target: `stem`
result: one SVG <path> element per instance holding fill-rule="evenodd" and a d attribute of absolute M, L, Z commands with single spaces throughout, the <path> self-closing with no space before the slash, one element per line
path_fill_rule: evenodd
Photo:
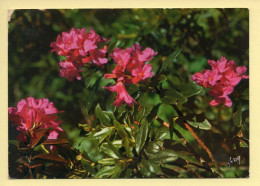
<path fill-rule="evenodd" d="M 212 162 L 216 162 L 210 150 L 209 149 L 204 143 L 196 134 L 192 128 L 186 123 L 184 123 L 185 127 L 187 128 L 197 141 L 208 154 L 210 158 L 212 161 Z"/>
<path fill-rule="evenodd" d="M 196 152 L 193 148 L 192 145 L 187 142 L 178 131 L 174 129 L 175 130 L 175 134 L 181 139 L 182 139 L 182 142 L 185 146 L 186 144 L 186 146 L 190 152 L 194 154 L 197 160 L 199 160 L 202 165 L 201 169 L 202 168 L 203 168 L 208 171 L 212 173 L 213 174 L 215 173 L 213 172 L 212 171 L 209 167 L 208 163 L 201 157 Z M 163 125 L 168 128 L 169 128 L 169 124 L 165 122 L 163 122 Z M 189 163 L 191 164 L 190 161 Z"/>
<path fill-rule="evenodd" d="M 209 149 L 204 143 L 196 134 L 190 126 L 186 123 L 184 123 L 185 126 L 191 133 L 197 141 L 208 154 L 210 158 L 212 161 L 213 162 L 215 162 L 215 160 L 210 150 Z M 169 128 L 169 124 L 165 122 L 163 122 L 163 125 L 168 128 Z"/>
<path fill-rule="evenodd" d="M 214 162 L 216 166 L 217 166 L 216 162 L 210 150 L 209 149 L 204 143 L 198 136 L 194 131 L 187 123 L 184 119 L 183 122 L 184 120 L 184 124 L 185 126 L 194 137 L 199 144 L 201 147 L 202 145 L 202 148 L 206 151 L 212 162 Z M 173 105 L 176 110 L 180 116 L 183 116 L 182 112 L 180 111 L 176 105 Z M 168 125 L 163 124 L 167 127 L 169 127 L 169 123 Z"/>

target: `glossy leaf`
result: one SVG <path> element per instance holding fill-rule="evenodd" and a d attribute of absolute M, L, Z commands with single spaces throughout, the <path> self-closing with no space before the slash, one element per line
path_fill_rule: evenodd
<path fill-rule="evenodd" d="M 114 158 L 107 158 L 100 160 L 97 162 L 105 166 L 111 165 L 115 165 L 116 161 L 116 159 Z"/>
<path fill-rule="evenodd" d="M 158 142 L 154 141 L 153 141 L 149 142 L 149 143 L 146 149 L 146 151 L 149 153 L 154 153 L 152 154 L 158 153 L 161 149 L 160 144 L 159 146 Z"/>
<path fill-rule="evenodd" d="M 70 142 L 64 139 L 48 139 L 46 140 L 41 144 L 45 145 L 49 145 L 62 144 L 67 144 Z"/>
<path fill-rule="evenodd" d="M 118 149 L 108 140 L 107 139 L 107 143 L 103 143 L 101 147 L 102 152 L 108 155 L 109 157 L 119 159 L 121 156 L 119 150 L 120 149 Z"/>
<path fill-rule="evenodd" d="M 167 128 L 163 126 L 164 127 L 161 127 L 156 131 L 155 136 L 155 140 L 163 140 L 164 138 L 169 132 L 168 128 Z"/>
<path fill-rule="evenodd" d="M 93 138 L 95 139 L 99 139 L 99 143 L 100 143 L 106 138 L 112 134 L 113 130 L 112 128 L 108 127 L 104 128 L 102 130 L 95 133 L 94 132 Z"/>
<path fill-rule="evenodd" d="M 168 149 L 166 149 L 159 152 L 160 153 L 151 156 L 150 154 L 150 157 L 151 161 L 157 163 L 169 163 L 173 162 L 178 159 L 178 155 L 175 151 Z"/>
<path fill-rule="evenodd" d="M 149 127 L 149 125 L 148 121 L 144 118 L 141 122 L 141 126 L 137 134 L 136 135 L 135 140 L 136 138 L 135 142 L 136 140 L 136 151 L 139 152 L 140 152 L 140 151 L 143 147 L 147 139 Z"/>
<path fill-rule="evenodd" d="M 35 132 L 35 138 L 32 138 L 31 145 L 32 148 L 39 144 L 40 140 L 42 140 L 44 137 L 46 140 L 47 136 L 47 135 L 50 129 L 48 128 L 43 128 L 45 129 L 40 129 Z"/>
<path fill-rule="evenodd" d="M 99 178 L 118 177 L 121 171 L 121 168 L 117 166 L 105 166 L 96 173 L 95 178 Z"/>
<path fill-rule="evenodd" d="M 140 171 L 144 177 L 152 177 L 160 173 L 161 173 L 161 169 L 160 169 L 159 165 L 145 159 L 142 159 L 141 163 L 139 165 L 140 167 Z"/>
<path fill-rule="evenodd" d="M 51 154 L 41 154 L 34 156 L 33 159 L 43 159 L 56 162 L 66 163 L 66 164 L 70 163 L 69 161 L 64 159 L 59 156 Z"/>
<path fill-rule="evenodd" d="M 102 124 L 106 126 L 111 126 L 110 119 L 105 113 L 104 115 L 104 113 L 100 107 L 100 106 L 98 103 L 95 108 L 95 114 Z"/>

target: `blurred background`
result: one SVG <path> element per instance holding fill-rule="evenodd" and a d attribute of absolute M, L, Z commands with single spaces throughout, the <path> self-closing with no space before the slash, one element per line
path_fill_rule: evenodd
<path fill-rule="evenodd" d="M 185 81 L 190 81 L 190 75 L 200 71 L 205 68 L 209 68 L 207 63 L 207 59 L 217 60 L 223 55 L 229 60 L 235 60 L 238 65 L 244 65 L 248 67 L 249 63 L 249 13 L 248 9 L 83 9 L 57 10 L 47 9 L 45 10 L 15 10 L 11 17 L 8 29 L 9 33 L 8 38 L 8 101 L 9 107 L 16 107 L 17 103 L 22 99 L 31 96 L 37 98 L 47 98 L 54 103 L 58 110 L 63 110 L 59 117 L 63 122 L 62 127 L 65 131 L 63 135 L 70 139 L 73 143 L 78 140 L 79 133 L 78 124 L 86 122 L 84 112 L 87 102 L 88 96 L 84 92 L 85 82 L 76 80 L 69 82 L 64 78 L 59 77 L 59 56 L 55 53 L 51 53 L 50 43 L 56 40 L 57 36 L 64 31 L 68 32 L 72 28 L 92 27 L 98 34 L 106 38 L 111 38 L 110 49 L 117 47 L 127 48 L 137 41 L 143 47 L 150 47 L 159 53 L 154 60 L 163 59 L 178 48 L 182 49 L 178 59 L 179 63 L 182 67 L 176 68 L 176 74 L 182 74 L 186 77 Z M 232 116 L 232 109 L 225 109 L 217 111 L 204 103 L 201 107 L 201 111 L 195 110 L 196 113 L 205 112 L 207 117 L 212 120 L 213 127 L 215 124 L 215 133 L 221 132 L 220 136 L 215 136 L 216 144 L 224 139 L 223 136 L 233 135 L 228 132 L 233 130 L 229 123 Z M 229 158 L 228 147 L 222 147 L 227 151 L 222 151 L 216 146 L 211 148 L 215 154 L 218 153 L 221 160 Z M 16 129 L 9 124 L 9 139 L 16 139 Z M 248 139 L 249 135 L 248 128 L 248 119 L 244 135 Z M 173 81 L 177 84 L 182 80 L 173 75 Z M 248 87 L 248 83 L 242 83 L 242 87 Z M 202 132 L 205 136 L 210 138 L 211 133 L 205 134 Z M 220 120 L 215 119 L 218 112 Z M 246 151 L 244 156 L 248 156 L 248 151 Z"/>

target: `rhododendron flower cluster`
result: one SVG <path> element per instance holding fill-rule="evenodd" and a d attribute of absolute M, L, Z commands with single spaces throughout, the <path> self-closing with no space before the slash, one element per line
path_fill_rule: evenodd
<path fill-rule="evenodd" d="M 82 79 L 79 73 L 84 71 L 79 69 L 85 66 L 83 65 L 90 62 L 96 65 L 102 65 L 108 62 L 106 57 L 107 47 L 105 46 L 99 49 L 98 46 L 101 43 L 107 42 L 108 40 L 96 34 L 96 32 L 90 27 L 89 33 L 87 33 L 85 28 L 79 29 L 72 28 L 69 33 L 67 32 L 62 32 L 62 34 L 57 37 L 56 42 L 52 42 L 50 46 L 54 49 L 50 51 L 59 53 L 58 55 L 66 57 L 66 60 L 60 62 L 59 64 L 61 68 L 60 73 L 60 77 L 66 77 L 71 82 L 75 76 L 78 80 Z"/>
<path fill-rule="evenodd" d="M 33 139 L 35 137 L 34 135 L 36 130 L 42 128 L 51 128 L 48 137 L 48 139 L 57 139 L 59 135 L 59 133 L 64 130 L 58 126 L 61 124 L 61 121 L 57 121 L 57 116 L 56 114 L 60 112 L 54 106 L 54 104 L 47 99 L 46 98 L 36 99 L 32 97 L 28 97 L 25 101 L 25 98 L 18 102 L 17 107 L 9 107 L 8 110 L 9 114 L 9 118 L 13 125 L 18 127 L 16 129 L 22 133 L 17 137 L 20 141 L 25 142 L 26 142 L 26 132 L 29 131 Z"/>
<path fill-rule="evenodd" d="M 109 78 L 117 79 L 116 85 L 108 87 L 103 87 L 110 91 L 117 92 L 116 100 L 112 103 L 118 107 L 120 107 L 124 102 L 130 106 L 137 102 L 127 93 L 125 86 L 125 84 L 136 84 L 141 81 L 153 76 L 152 69 L 152 65 L 145 63 L 152 59 L 158 53 L 149 47 L 142 51 L 141 45 L 135 44 L 131 47 L 126 49 L 116 48 L 110 56 L 114 61 L 117 65 L 112 72 L 112 74 L 105 74 L 104 77 Z"/>
<path fill-rule="evenodd" d="M 204 70 L 200 73 L 196 73 L 191 77 L 193 81 L 195 81 L 198 85 L 202 85 L 206 88 L 212 88 L 209 92 L 210 97 L 211 96 L 215 98 L 210 103 L 210 105 L 215 106 L 221 103 L 222 103 L 228 107 L 232 107 L 232 102 L 228 95 L 232 93 L 234 89 L 234 88 L 241 80 L 242 79 L 247 79 L 250 77 L 243 74 L 248 70 L 245 66 L 238 66 L 237 68 L 236 62 L 232 60 L 228 61 L 225 57 L 221 57 L 221 59 L 217 61 L 212 60 L 208 60 L 208 64 L 211 66 L 212 70 Z"/>

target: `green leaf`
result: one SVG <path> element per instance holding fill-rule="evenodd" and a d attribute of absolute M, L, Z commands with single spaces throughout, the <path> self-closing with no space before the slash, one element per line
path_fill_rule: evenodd
<path fill-rule="evenodd" d="M 171 105 L 167 104 L 161 104 L 159 107 L 158 112 L 157 114 L 159 118 L 166 122 L 168 122 L 172 120 L 173 118 L 177 116 L 177 114 L 173 107 Z"/>
<path fill-rule="evenodd" d="M 116 161 L 116 159 L 114 158 L 107 158 L 100 160 L 97 162 L 105 166 L 111 165 L 115 165 Z"/>
<path fill-rule="evenodd" d="M 196 84 L 193 82 L 186 84 L 182 87 L 180 89 L 181 93 L 186 97 L 190 97 L 198 94 L 202 91 L 203 87 Z"/>
<path fill-rule="evenodd" d="M 91 78 L 87 87 L 85 88 L 92 87 L 97 83 L 99 83 L 99 81 L 102 77 L 103 75 L 101 71 L 96 71 L 96 72 L 92 74 Z"/>
<path fill-rule="evenodd" d="M 14 145 L 18 147 L 19 143 L 21 143 L 17 140 L 8 140 L 8 144 L 10 144 Z"/>
<path fill-rule="evenodd" d="M 128 137 L 127 137 L 123 139 L 122 142 L 123 145 L 126 151 L 128 157 L 132 157 L 133 156 L 131 152 L 130 146 L 130 142 Z"/>
<path fill-rule="evenodd" d="M 165 136 L 169 133 L 168 128 L 167 128 L 163 126 L 164 127 L 161 127 L 156 131 L 155 136 L 155 140 L 160 141 L 158 140 L 163 140 Z"/>
<path fill-rule="evenodd" d="M 143 118 L 141 122 L 141 126 L 139 130 L 136 135 L 135 142 L 136 140 L 136 151 L 139 152 L 140 152 L 140 151 L 143 147 L 146 141 L 148 135 L 149 125 L 148 121 L 144 118 Z"/>
<path fill-rule="evenodd" d="M 148 63 L 151 65 L 152 65 L 152 71 L 155 73 L 153 74 L 157 74 L 157 72 L 159 68 L 161 65 L 161 60 L 160 62 L 161 57 L 162 56 L 158 55 L 154 57 L 155 58 Z"/>
<path fill-rule="evenodd" d="M 175 153 L 182 159 L 187 160 L 192 163 L 200 164 L 200 162 L 196 159 L 195 155 L 188 153 L 185 151 L 179 151 Z"/>
<path fill-rule="evenodd" d="M 84 153 L 85 151 L 88 157 L 89 157 L 91 161 L 96 162 L 103 158 L 103 154 L 100 152 L 100 148 L 98 148 L 98 141 L 97 139 L 93 139 L 92 136 L 88 136 L 90 137 L 84 139 L 81 143 L 79 147 L 79 149 Z"/>
<path fill-rule="evenodd" d="M 173 126 L 180 134 L 181 132 L 181 134 L 184 138 L 185 140 L 191 144 L 194 144 L 192 143 L 196 140 L 192 134 L 187 130 L 186 130 L 179 125 L 179 124 L 175 122 Z"/>
<path fill-rule="evenodd" d="M 154 93 L 152 92 L 148 92 L 146 103 L 148 105 L 153 106 L 158 104 L 162 102 L 161 101 L 159 94 Z"/>
<path fill-rule="evenodd" d="M 241 127 L 242 121 L 242 108 L 241 104 L 242 103 L 238 104 L 236 111 L 233 116 L 233 122 L 237 127 Z"/>
<path fill-rule="evenodd" d="M 119 150 L 120 149 L 118 149 L 108 140 L 107 139 L 107 143 L 103 143 L 101 147 L 102 152 L 103 152 L 109 156 L 109 157 L 119 159 L 121 156 Z"/>
<path fill-rule="evenodd" d="M 113 178 L 118 177 L 121 172 L 121 168 L 118 166 L 106 166 L 104 167 L 98 171 L 94 178 L 106 178 L 110 177 Z"/>
<path fill-rule="evenodd" d="M 103 77 L 100 79 L 99 86 L 100 87 L 108 86 L 110 84 L 115 84 L 115 80 L 111 79 L 107 79 Z"/>
<path fill-rule="evenodd" d="M 187 100 L 187 98 L 181 93 L 175 90 L 171 89 L 172 90 L 167 90 L 164 95 L 165 95 L 162 99 L 164 103 L 171 104 L 182 104 L 186 102 Z"/>
<path fill-rule="evenodd" d="M 202 129 L 205 130 L 210 130 L 211 129 L 211 125 L 207 119 L 205 119 L 205 120 L 201 122 L 193 121 L 187 121 L 187 123 L 196 128 Z"/>
<path fill-rule="evenodd" d="M 114 120 L 113 122 L 116 129 L 120 137 L 123 139 L 127 137 L 128 137 L 127 133 L 124 128 L 118 121 Z"/>
<path fill-rule="evenodd" d="M 104 113 L 100 107 L 99 103 L 98 105 L 97 103 L 95 110 L 95 114 L 102 124 L 106 126 L 111 126 L 110 120 L 109 116 L 108 116 Z"/>
<path fill-rule="evenodd" d="M 174 151 L 170 149 L 165 149 L 161 151 L 157 154 L 153 155 L 150 154 L 150 160 L 155 163 L 169 163 L 173 162 L 178 159 L 178 154 Z"/>
<path fill-rule="evenodd" d="M 95 139 L 99 139 L 99 143 L 101 143 L 104 139 L 112 134 L 113 130 L 112 128 L 108 127 L 104 128 L 100 131 L 95 133 L 94 132 L 93 138 Z"/>
<path fill-rule="evenodd" d="M 205 68 L 205 67 L 207 64 L 207 59 L 204 57 L 196 57 L 196 59 L 191 63 L 189 63 L 187 67 L 188 67 L 189 71 L 189 72 L 193 73 L 198 72 Z"/>
<path fill-rule="evenodd" d="M 87 91 L 86 95 L 85 93 L 86 101 L 86 111 L 88 115 L 89 110 L 90 110 L 95 99 L 95 95 L 96 95 L 95 91 Z"/>
<path fill-rule="evenodd" d="M 151 123 L 152 125 L 152 127 L 160 127 L 162 125 L 158 120 L 154 119 L 153 119 Z"/>
<path fill-rule="evenodd" d="M 161 173 L 161 169 L 160 169 L 159 165 L 145 159 L 142 159 L 142 160 L 139 165 L 140 167 L 140 171 L 144 177 L 152 177 L 156 175 Z"/>
<path fill-rule="evenodd" d="M 118 47 L 121 42 L 122 41 L 112 38 L 110 42 L 109 41 L 108 50 L 107 48 L 108 53 L 112 53 L 113 52 L 113 48 L 114 50 L 117 46 Z"/>
<path fill-rule="evenodd" d="M 153 106 L 158 104 L 162 102 L 161 101 L 159 94 L 158 94 L 151 92 L 144 92 L 146 93 L 142 93 L 138 101 L 139 104 L 143 106 Z"/>
<path fill-rule="evenodd" d="M 106 101 L 106 110 L 109 111 L 114 112 L 116 108 L 116 106 L 111 104 L 115 101 L 115 99 L 116 93 L 112 92 L 114 93 L 110 93 L 110 95 Z"/>
<path fill-rule="evenodd" d="M 146 93 L 145 91 L 144 94 L 143 92 L 138 100 L 138 104 L 141 105 L 145 106 L 146 104 L 147 99 L 148 95 L 147 91 Z"/>
<path fill-rule="evenodd" d="M 88 88 L 91 80 L 92 78 L 92 73 L 93 75 L 94 71 L 87 71 L 86 73 L 87 77 L 85 77 L 85 84 L 86 88 Z"/>
<path fill-rule="evenodd" d="M 153 153 L 154 154 L 159 152 L 160 150 L 160 145 L 155 141 L 151 141 L 151 143 L 150 141 L 147 147 L 146 150 L 148 153 Z"/>
<path fill-rule="evenodd" d="M 81 158 L 81 163 L 84 169 L 91 173 L 93 175 L 97 174 L 96 173 L 96 172 L 93 166 L 91 166 L 91 165 L 88 161 L 83 158 Z"/>
<path fill-rule="evenodd" d="M 170 54 L 163 62 L 160 70 L 159 71 L 160 74 L 161 72 L 167 70 L 170 63 L 173 62 L 175 61 L 173 60 L 177 60 L 176 59 L 182 50 L 183 49 L 178 49 L 180 50 L 177 50 Z"/>

